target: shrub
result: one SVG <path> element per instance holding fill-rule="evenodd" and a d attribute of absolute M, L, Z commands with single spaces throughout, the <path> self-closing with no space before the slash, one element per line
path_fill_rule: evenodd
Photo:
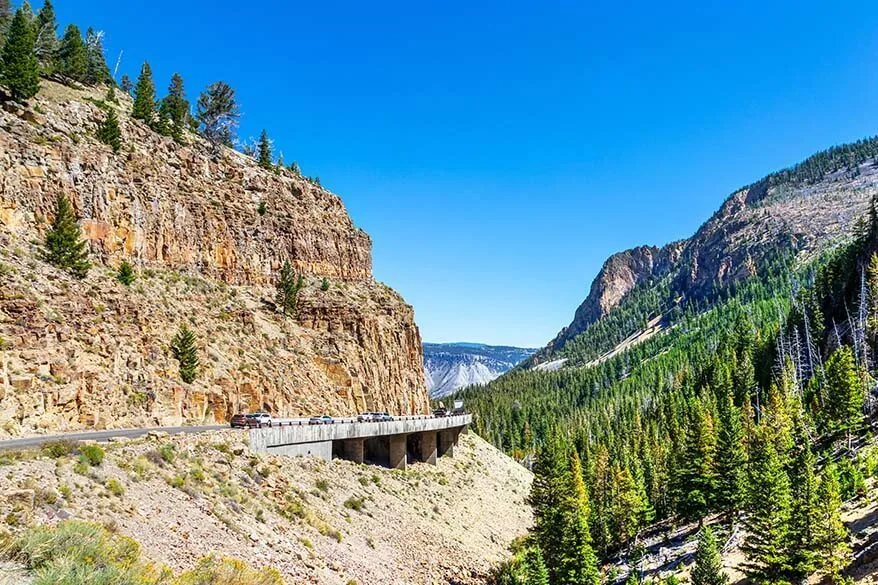
<path fill-rule="evenodd" d="M 325 493 L 329 491 L 329 486 L 327 480 L 323 479 L 319 479 L 315 484 L 318 490 Z"/>
<path fill-rule="evenodd" d="M 261 200 L 258 206 L 257 211 L 260 216 L 264 216 L 265 215 L 267 211 L 267 207 L 265 202 Z"/>
<path fill-rule="evenodd" d="M 114 479 L 109 479 L 106 483 L 105 487 L 107 488 L 109 492 L 115 496 L 120 497 L 124 494 L 124 488 L 122 484 L 118 480 Z"/>
<path fill-rule="evenodd" d="M 120 266 L 116 278 L 119 282 L 126 286 L 130 286 L 135 281 L 136 275 L 132 266 L 129 262 L 123 261 Z"/>
<path fill-rule="evenodd" d="M 90 444 L 80 447 L 80 461 L 84 462 L 93 467 L 101 465 L 105 455 L 104 451 L 100 446 L 93 444 Z"/>
<path fill-rule="evenodd" d="M 361 511 L 365 505 L 365 497 L 353 497 L 353 496 L 349 498 L 344 502 L 345 509 L 346 508 L 357 511 Z"/>
<path fill-rule="evenodd" d="M 77 448 L 77 442 L 66 440 L 58 440 L 45 443 L 42 448 L 42 453 L 50 458 L 57 459 L 68 456 L 75 452 Z"/>
<path fill-rule="evenodd" d="M 118 153 L 121 148 L 121 132 L 118 118 L 115 111 L 112 107 L 108 107 L 106 118 L 99 124 L 96 135 L 98 139 L 105 144 L 109 145 L 112 149 L 114 153 Z"/>
<path fill-rule="evenodd" d="M 261 568 L 255 569 L 240 560 L 230 559 L 218 559 L 212 555 L 201 560 L 196 567 L 183 573 L 174 581 L 174 585 L 283 585 L 283 581 L 278 571 L 272 568 Z"/>
<path fill-rule="evenodd" d="M 325 277 L 324 277 L 321 284 L 321 290 L 325 292 L 326 291 L 330 288 L 329 280 Z"/>
<path fill-rule="evenodd" d="M 177 456 L 177 451 L 176 446 L 172 443 L 165 443 L 160 447 L 158 451 L 162 461 L 171 464 L 173 463 Z"/>

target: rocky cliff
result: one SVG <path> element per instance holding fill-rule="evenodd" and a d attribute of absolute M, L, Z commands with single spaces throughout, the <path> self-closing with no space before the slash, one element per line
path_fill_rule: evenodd
<path fill-rule="evenodd" d="M 615 254 L 607 260 L 593 282 L 588 296 L 578 308 L 572 321 L 531 362 L 535 364 L 549 360 L 569 342 L 618 307 L 636 287 L 654 277 L 667 276 L 671 281 L 658 305 L 666 309 L 678 303 L 693 300 L 709 302 L 721 287 L 739 282 L 760 272 L 771 272 L 773 262 L 808 258 L 852 233 L 856 223 L 865 216 L 870 201 L 878 195 L 878 163 L 875 154 L 878 142 L 873 139 L 819 153 L 793 168 L 773 174 L 730 195 L 713 215 L 692 237 L 663 247 L 643 246 Z M 635 323 L 623 336 L 637 333 Z"/>
<path fill-rule="evenodd" d="M 0 291 L 0 335 L 3 345 L 0 390 L 0 432 L 17 433 L 48 429 L 224 421 L 235 410 L 264 408 L 284 417 L 323 411 L 347 415 L 364 408 L 406 413 L 426 411 L 428 403 L 421 367 L 421 344 L 412 309 L 394 292 L 371 278 L 371 238 L 353 225 L 339 197 L 287 170 L 265 171 L 248 158 L 227 149 L 219 158 L 193 134 L 183 147 L 128 118 L 127 97 L 119 105 L 124 147 L 118 155 L 92 138 L 103 113 L 94 102 L 104 95 L 46 83 L 29 108 L 0 110 L 0 254 L 3 287 Z M 69 197 L 77 213 L 95 267 L 81 282 L 40 261 L 40 245 L 59 193 Z M 198 334 L 202 367 L 194 384 L 183 384 L 167 348 L 172 335 L 184 321 Z M 284 319 L 273 308 L 273 281 L 285 259 L 306 278 L 297 318 Z M 113 274 L 122 259 L 133 263 L 141 276 L 130 289 L 114 281 Z"/>

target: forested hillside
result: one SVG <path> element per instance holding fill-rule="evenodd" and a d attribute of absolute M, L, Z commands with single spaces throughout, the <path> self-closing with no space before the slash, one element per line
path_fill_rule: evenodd
<path fill-rule="evenodd" d="M 873 205 L 851 228 L 807 246 L 779 232 L 763 251 L 750 248 L 750 274 L 705 283 L 694 279 L 689 260 L 712 252 L 710 246 L 688 247 L 708 234 L 752 228 L 717 229 L 715 215 L 687 245 L 677 267 L 636 284 L 617 307 L 558 349 L 553 357 L 568 358 L 564 367 L 555 371 L 515 370 L 483 388 L 469 388 L 460 394 L 477 416 L 477 431 L 534 469 L 536 478 L 531 500 L 537 520 L 532 538 L 500 578 L 519 583 L 599 583 L 601 562 L 619 555 L 637 559 L 643 531 L 660 520 L 701 521 L 713 513 L 742 531 L 746 573 L 759 583 L 795 583 L 815 573 L 839 582 L 852 562 L 848 533 L 840 519 L 841 502 L 861 493 L 878 466 L 873 427 L 876 354 L 878 348 L 878 240 Z M 748 206 L 827 182 L 825 173 L 854 182 L 871 162 L 874 140 L 820 154 L 794 169 L 771 176 L 745 190 Z M 701 564 L 712 574 L 694 583 L 723 583 L 714 536 L 702 529 Z M 649 322 L 659 322 L 658 332 L 618 352 L 617 344 Z M 632 570 L 628 580 L 635 584 L 643 575 Z"/>

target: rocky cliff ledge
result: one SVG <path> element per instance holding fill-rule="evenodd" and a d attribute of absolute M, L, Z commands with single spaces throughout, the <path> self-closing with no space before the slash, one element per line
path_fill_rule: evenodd
<path fill-rule="evenodd" d="M 103 113 L 92 101 L 103 96 L 47 83 L 28 109 L 0 111 L 0 342 L 0 435 L 57 429 L 223 421 L 235 410 L 265 408 L 283 417 L 325 411 L 338 416 L 369 408 L 401 413 L 425 412 L 428 401 L 422 373 L 420 336 L 411 309 L 397 293 L 372 279 L 370 237 L 353 225 L 339 197 L 287 171 L 267 172 L 242 155 L 228 151 L 218 158 L 194 135 L 184 147 L 128 118 L 125 99 L 119 107 L 125 145 L 118 155 L 92 138 Z M 76 210 L 95 265 L 85 280 L 77 280 L 40 261 L 40 245 L 58 194 L 67 195 Z M 202 367 L 194 384 L 181 383 L 167 344 L 184 321 L 198 334 Z M 297 318 L 283 319 L 272 306 L 274 277 L 285 259 L 307 278 Z M 140 277 L 130 289 L 114 281 L 115 268 L 124 259 L 138 267 Z"/>

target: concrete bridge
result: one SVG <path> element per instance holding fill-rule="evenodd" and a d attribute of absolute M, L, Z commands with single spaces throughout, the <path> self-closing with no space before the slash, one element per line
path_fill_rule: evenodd
<path fill-rule="evenodd" d="M 312 456 L 330 460 L 334 457 L 361 463 L 371 463 L 397 469 L 405 469 L 407 462 L 420 461 L 435 465 L 437 458 L 446 455 L 453 456 L 453 447 L 457 444 L 459 435 L 466 431 L 473 418 L 471 414 L 441 417 L 425 416 L 413 416 L 395 417 L 394 421 L 378 422 L 362 422 L 336 421 L 331 424 L 298 424 L 250 430 L 250 449 L 255 452 L 291 456 Z"/>

